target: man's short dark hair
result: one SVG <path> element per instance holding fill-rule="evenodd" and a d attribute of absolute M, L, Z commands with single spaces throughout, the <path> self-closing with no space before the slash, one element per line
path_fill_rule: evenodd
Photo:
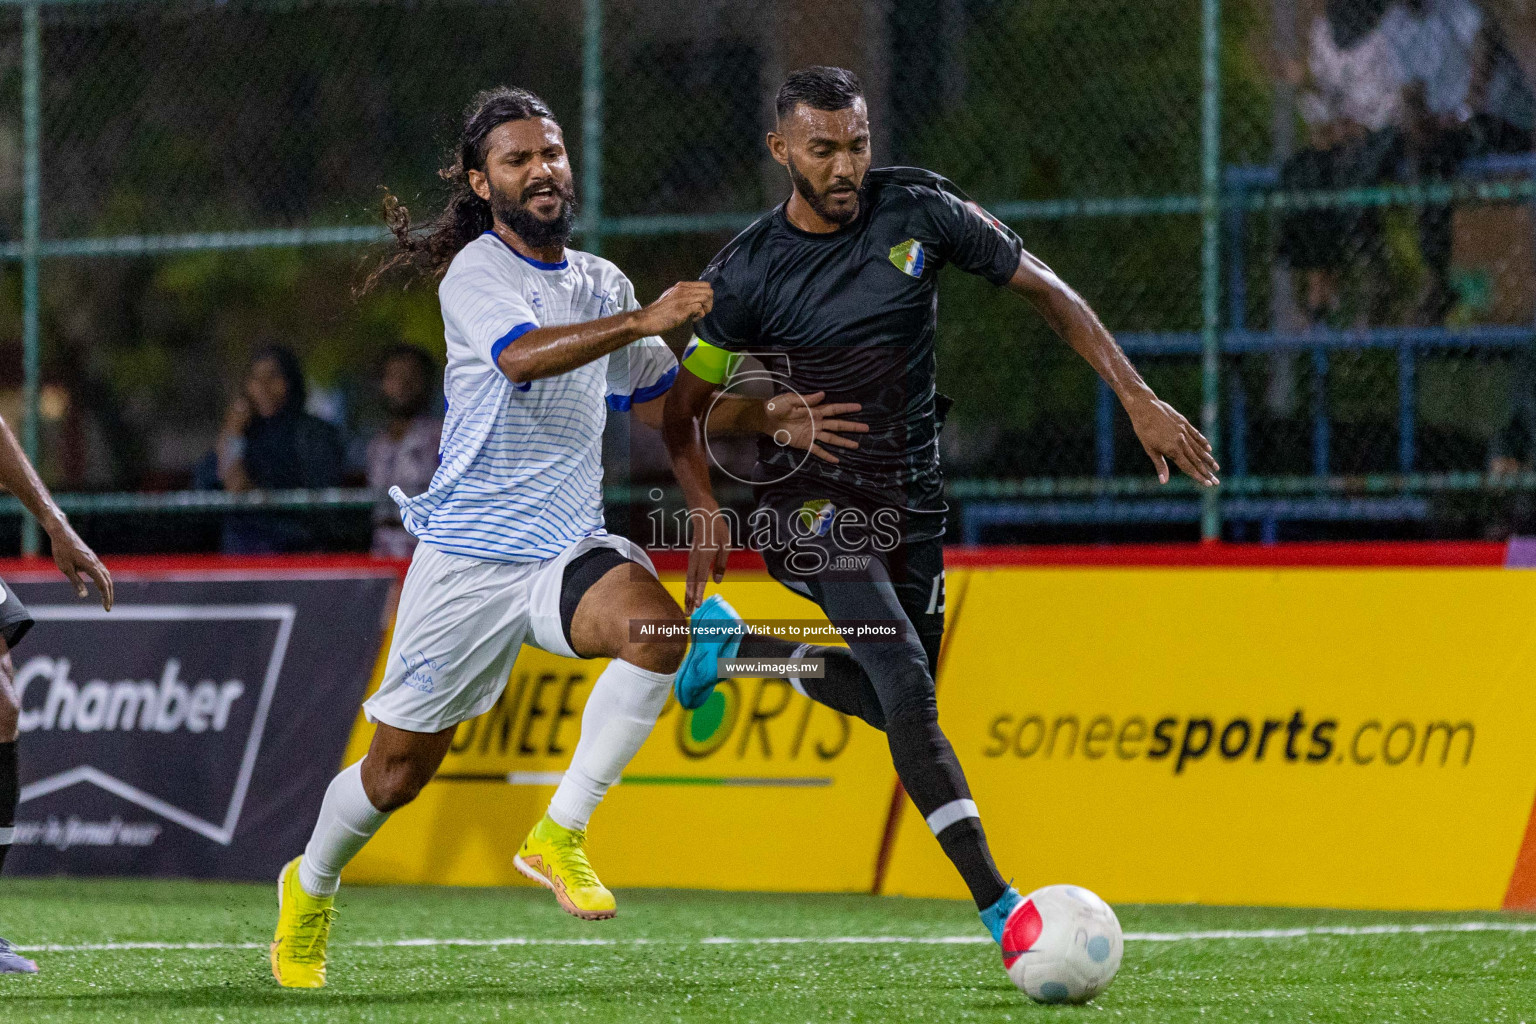
<path fill-rule="evenodd" d="M 781 121 L 790 115 L 801 103 L 817 110 L 836 111 L 849 108 L 864 94 L 862 82 L 856 74 L 843 68 L 824 66 L 813 66 L 791 73 L 778 91 L 776 99 L 776 115 Z"/>

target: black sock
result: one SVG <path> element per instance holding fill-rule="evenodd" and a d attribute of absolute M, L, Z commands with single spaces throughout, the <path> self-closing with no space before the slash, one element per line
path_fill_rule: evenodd
<path fill-rule="evenodd" d="M 0 743 L 0 834 L 4 835 L 0 842 L 0 869 L 3 869 L 6 854 L 10 848 L 10 831 L 14 826 L 15 813 L 19 794 L 16 742 Z"/>
<path fill-rule="evenodd" d="M 889 718 L 888 739 L 894 765 L 907 793 L 925 819 L 945 806 L 972 797 L 954 750 L 938 725 L 936 705 L 931 696 L 916 705 L 898 710 Z M 993 905 L 1008 888 L 993 862 L 979 818 L 967 815 L 938 830 L 940 844 L 965 881 L 979 910 Z"/>
<path fill-rule="evenodd" d="M 992 858 L 980 818 L 964 818 L 943 830 L 937 837 L 942 849 L 961 874 L 971 892 L 978 910 L 984 910 L 998 901 L 1007 889 L 1007 884 L 998 872 Z"/>
<path fill-rule="evenodd" d="M 783 659 L 792 657 L 794 652 L 800 645 L 792 642 L 748 631 L 743 637 L 738 648 L 737 657 L 745 659 Z"/>
<path fill-rule="evenodd" d="M 805 658 L 821 658 L 824 663 L 824 676 L 820 678 L 800 678 L 800 684 L 811 699 L 844 714 L 859 718 L 877 729 L 885 730 L 885 717 L 880 707 L 878 696 L 864 670 L 848 649 L 843 647 L 812 645 L 799 656 Z M 791 659 L 802 645 L 788 641 L 749 632 L 742 640 L 736 657 L 747 659 Z"/>

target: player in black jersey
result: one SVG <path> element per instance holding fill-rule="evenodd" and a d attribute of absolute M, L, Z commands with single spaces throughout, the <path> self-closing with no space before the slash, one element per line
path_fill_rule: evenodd
<path fill-rule="evenodd" d="M 938 270 L 950 263 L 1024 296 L 1115 391 L 1163 482 L 1170 461 L 1203 485 L 1215 485 L 1218 468 L 1208 442 L 1183 416 L 1155 396 L 1084 301 L 1024 247 L 1019 238 L 936 173 L 910 168 L 870 169 L 868 118 L 859 80 L 843 69 L 815 67 L 791 75 L 777 95 L 777 129 L 767 137 L 772 156 L 790 172 L 790 199 L 731 241 L 702 275 L 714 288 L 713 312 L 699 321 L 665 408 L 665 440 L 694 522 L 686 598 L 697 632 L 675 685 L 683 707 L 701 707 L 716 682 L 717 657 L 821 659 L 825 676 L 790 680 L 800 693 L 885 731 L 898 777 L 967 885 L 998 943 L 1020 898 L 994 866 L 963 771 L 938 722 L 933 676 L 942 635 L 944 502 L 936 439 L 950 401 L 934 389 Z M 817 602 L 849 643 L 849 648 L 803 646 L 745 631 L 734 611 L 717 596 L 702 600 L 708 579 L 722 580 L 731 536 L 712 493 L 703 439 L 710 399 L 747 353 L 759 359 L 785 402 L 820 391 L 833 403 L 857 403 L 869 431 L 856 442 L 829 432 L 817 436 L 833 447 L 821 460 L 762 438 L 754 475 L 755 509 L 749 539 L 779 581 Z M 859 639 L 856 624 L 873 620 L 901 624 L 898 641 Z"/>

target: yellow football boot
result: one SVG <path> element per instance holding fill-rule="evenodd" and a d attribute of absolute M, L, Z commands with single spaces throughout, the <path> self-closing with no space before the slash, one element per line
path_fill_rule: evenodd
<path fill-rule="evenodd" d="M 616 916 L 616 902 L 614 896 L 598 879 L 585 853 L 586 831 L 563 828 L 546 814 L 531 831 L 514 859 L 514 864 L 521 873 L 552 891 L 561 907 L 567 912 L 584 920 L 603 920 Z"/>
<path fill-rule="evenodd" d="M 334 897 L 317 898 L 309 895 L 300 885 L 298 871 L 301 858 L 295 858 L 284 867 L 278 880 L 279 922 L 269 951 L 273 975 L 282 987 L 319 988 L 326 984 L 326 954 L 330 928 L 338 913 L 333 907 Z"/>

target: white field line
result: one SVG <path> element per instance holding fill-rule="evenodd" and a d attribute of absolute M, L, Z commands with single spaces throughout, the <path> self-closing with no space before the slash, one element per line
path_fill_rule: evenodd
<path fill-rule="evenodd" d="M 416 938 L 335 943 L 338 947 L 359 948 L 554 946 L 725 945 L 965 945 L 990 943 L 988 935 L 955 936 L 714 937 L 686 940 L 510 937 L 481 939 L 463 938 Z M 1130 932 L 1123 935 L 1127 942 L 1169 942 L 1239 940 L 1280 940 L 1317 937 L 1359 937 L 1483 932 L 1536 933 L 1536 922 L 1472 921 L 1439 924 L 1326 926 L 1273 929 L 1172 932 Z M 268 943 L 223 943 L 107 942 L 87 944 L 45 944 L 15 947 L 28 952 L 171 951 L 266 950 Z"/>

